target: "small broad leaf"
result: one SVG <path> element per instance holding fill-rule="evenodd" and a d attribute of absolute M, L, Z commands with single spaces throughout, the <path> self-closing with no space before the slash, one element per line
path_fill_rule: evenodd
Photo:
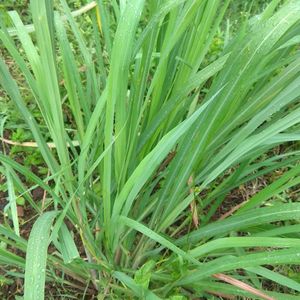
<path fill-rule="evenodd" d="M 148 288 L 151 277 L 152 271 L 155 266 L 155 261 L 151 260 L 149 260 L 137 271 L 135 275 L 134 280 L 138 285 L 140 285 L 145 288 Z"/>

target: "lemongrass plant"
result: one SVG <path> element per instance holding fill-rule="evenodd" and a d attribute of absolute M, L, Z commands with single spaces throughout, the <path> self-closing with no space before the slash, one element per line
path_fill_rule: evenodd
<path fill-rule="evenodd" d="M 299 139 L 300 107 L 300 57 L 299 53 L 300 1 L 290 0 L 278 8 L 279 0 L 272 0 L 263 13 L 244 23 L 219 58 L 209 64 L 206 58 L 230 1 L 226 0 L 166 0 L 96 1 L 89 4 L 93 41 L 86 41 L 66 1 L 59 0 L 54 9 L 52 0 L 31 0 L 30 7 L 33 25 L 25 26 L 17 12 L 9 12 L 13 27 L 8 29 L 1 23 L 0 39 L 26 80 L 25 88 L 39 107 L 42 122 L 35 119 L 3 59 L 0 64 L 0 83 L 23 117 L 49 169 L 49 176 L 41 178 L 6 155 L 0 153 L 1 169 L 7 178 L 12 225 L 0 225 L 0 237 L 6 247 L 0 248 L 0 263 L 8 276 L 22 277 L 25 269 L 24 300 L 38 300 L 51 297 L 47 287 L 53 283 L 72 291 L 77 299 L 94 296 L 100 299 L 190 299 L 203 297 L 207 299 L 230 296 L 249 297 L 253 299 L 297 299 L 300 283 L 277 270 L 279 265 L 300 265 L 300 248 L 299 231 L 300 205 L 295 201 L 275 201 L 276 196 L 300 183 L 299 151 L 296 146 Z M 216 214 L 229 193 L 240 186 L 277 170 L 285 170 L 267 185 L 225 216 Z M 21 194 L 38 218 L 34 224 L 28 242 L 21 235 L 15 200 Z M 33 200 L 29 190 L 37 186 L 44 188 L 47 198 L 38 202 Z M 265 281 L 272 281 L 286 289 L 286 294 L 266 289 Z M 292 141 L 296 145 L 279 154 L 271 150 Z M 20 179 L 20 173 L 33 185 L 28 189 Z M 63 117 L 67 108 L 73 119 L 67 123 Z M 70 125 L 76 133 L 69 134 Z M 26 260 L 20 253 L 26 253 Z"/>

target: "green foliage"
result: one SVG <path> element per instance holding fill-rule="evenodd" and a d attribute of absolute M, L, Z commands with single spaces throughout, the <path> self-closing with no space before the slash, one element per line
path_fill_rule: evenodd
<path fill-rule="evenodd" d="M 135 273 L 134 279 L 137 284 L 142 286 L 143 288 L 148 289 L 151 277 L 152 272 L 155 266 L 155 261 L 151 260 L 147 262 Z"/>
<path fill-rule="evenodd" d="M 51 226 L 53 220 L 57 214 L 57 212 L 47 212 L 38 218 L 33 227 L 29 238 L 26 259 L 25 285 L 24 292 L 24 300 L 36 300 L 44 298 L 45 284 L 46 270 L 47 250 L 49 243 L 50 230 Z"/>
<path fill-rule="evenodd" d="M 291 0 L 279 7 L 279 1 L 273 0 L 261 14 L 251 19 L 246 18 L 233 39 L 222 28 L 229 0 L 96 1 L 92 6 L 86 6 L 79 14 L 87 13 L 90 21 L 89 34 L 83 34 L 66 0 L 55 1 L 55 11 L 52 1 L 31 0 L 30 8 L 33 24 L 26 27 L 16 11 L 9 12 L 14 29 L 1 24 L 0 38 L 26 82 L 15 81 L 4 60 L 0 60 L 0 84 L 18 110 L 38 147 L 22 165 L 0 152 L 0 161 L 9 185 L 13 229 L 8 226 L 0 226 L 0 239 L 10 247 L 0 250 L 0 264 L 8 270 L 13 266 L 25 270 L 25 299 L 43 299 L 45 280 L 54 281 L 65 286 L 75 287 L 80 299 L 87 293 L 97 293 L 100 299 L 109 294 L 112 299 L 188 299 L 191 294 L 196 297 L 207 297 L 211 291 L 243 297 L 254 296 L 250 290 L 222 283 L 212 275 L 223 272 L 276 299 L 293 299 L 300 287 L 294 275 L 276 273 L 272 267 L 300 265 L 299 228 L 300 205 L 286 195 L 287 201 L 273 200 L 289 189 L 297 188 L 300 181 L 299 156 L 300 98 L 300 57 L 299 52 L 300 2 Z M 224 220 L 213 220 L 225 199 L 239 187 L 276 171 L 284 170 L 268 184 L 259 190 Z M 28 243 L 19 236 L 15 199 L 20 193 L 39 217 L 33 226 Z M 35 202 L 21 180 L 20 174 L 34 187 L 39 186 L 47 193 L 48 201 Z M 50 175 L 42 179 L 30 170 L 29 165 L 42 163 L 47 166 Z M 286 287 L 287 293 L 268 291 L 263 285 L 265 279 Z M 17 129 L 13 134 L 14 140 L 28 140 L 27 130 Z M 196 229 L 193 205 L 198 209 L 200 226 Z M 289 145 L 283 153 L 274 152 L 279 145 Z M 9 249 L 26 252 L 26 261 L 20 256 Z M 50 240 L 54 250 L 46 255 Z M 24 83 L 30 96 L 21 92 Z"/>
<path fill-rule="evenodd" d="M 17 205 L 24 206 L 25 204 L 25 199 L 22 197 L 18 197 L 16 200 Z"/>

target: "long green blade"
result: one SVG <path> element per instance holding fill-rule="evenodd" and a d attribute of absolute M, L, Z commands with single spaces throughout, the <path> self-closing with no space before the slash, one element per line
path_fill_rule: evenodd
<path fill-rule="evenodd" d="M 34 224 L 32 229 L 30 235 L 27 248 L 26 260 L 25 273 L 24 296 L 24 300 L 43 300 L 45 292 L 46 267 L 47 263 L 47 251 L 49 244 L 50 230 L 53 221 L 59 212 L 53 211 L 51 212 L 47 212 L 40 216 Z"/>

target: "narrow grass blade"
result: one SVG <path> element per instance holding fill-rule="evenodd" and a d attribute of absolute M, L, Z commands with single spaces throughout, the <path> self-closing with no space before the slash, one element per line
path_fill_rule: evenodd
<path fill-rule="evenodd" d="M 0 264 L 3 265 L 10 265 L 20 267 L 20 268 L 24 268 L 25 266 L 25 259 L 7 250 L 0 247 Z"/>
<path fill-rule="evenodd" d="M 105 226 L 108 230 L 110 223 L 112 203 L 111 194 L 111 184 L 113 172 L 112 158 L 112 151 L 110 147 L 113 140 L 113 132 L 117 135 L 122 132 L 118 140 L 115 145 L 115 177 L 118 184 L 122 167 L 122 163 L 126 154 L 126 132 L 122 131 L 125 124 L 127 119 L 126 112 L 126 103 L 129 67 L 131 62 L 131 55 L 134 43 L 135 34 L 137 27 L 144 5 L 145 0 L 134 0 L 126 5 L 125 11 L 120 20 L 116 33 L 111 59 L 111 68 L 107 83 L 107 99 L 109 99 L 106 106 L 105 133 L 105 147 L 110 149 L 104 159 L 102 187 L 103 191 L 104 211 L 104 220 Z M 118 110 L 115 109 L 118 104 Z M 118 85 L 118 89 L 114 88 Z M 114 122 L 116 126 L 114 129 Z"/>
<path fill-rule="evenodd" d="M 179 248 L 173 243 L 167 240 L 167 239 L 156 233 L 141 223 L 126 217 L 122 216 L 120 218 L 120 222 L 126 225 L 147 236 L 158 243 L 171 250 L 176 254 L 181 257 L 191 262 L 196 265 L 201 265 L 197 260 L 187 253 Z"/>
<path fill-rule="evenodd" d="M 249 267 L 245 269 L 273 281 L 283 286 L 287 287 L 296 291 L 300 292 L 300 283 L 285 276 L 280 274 L 280 273 L 272 271 L 267 268 L 261 267 Z"/>
<path fill-rule="evenodd" d="M 7 165 L 6 170 L 6 178 L 7 182 L 8 190 L 9 201 L 12 218 L 13 223 L 15 232 L 19 237 L 20 235 L 20 233 L 18 215 L 16 201 L 16 197 L 15 193 L 14 186 L 10 171 L 10 169 Z"/>
<path fill-rule="evenodd" d="M 217 239 L 207 243 L 195 248 L 188 253 L 197 258 L 209 253 L 212 255 L 215 250 L 230 248 L 247 247 L 277 247 L 281 248 L 290 247 L 300 247 L 300 239 L 279 238 L 259 237 L 254 237 L 248 236 L 250 237 L 233 237 Z"/>
<path fill-rule="evenodd" d="M 298 219 L 300 215 L 300 204 L 296 203 L 292 203 L 290 204 L 285 204 L 277 205 L 273 207 L 266 207 L 248 211 L 242 214 L 235 216 L 229 218 L 224 220 L 215 222 L 192 232 L 186 236 L 183 237 L 177 240 L 176 245 L 181 245 L 187 243 L 195 244 L 202 239 L 225 234 L 231 231 L 239 231 L 244 229 L 248 227 L 255 226 L 263 224 L 267 224 L 273 222 L 281 220 L 287 220 Z"/>
<path fill-rule="evenodd" d="M 195 271 L 185 276 L 176 283 L 176 285 L 184 285 L 197 282 L 198 281 L 213 274 L 226 271 L 229 271 L 241 268 L 254 267 L 264 265 L 296 264 L 299 265 L 300 263 L 300 253 L 299 248 L 293 248 L 286 250 L 274 250 L 274 251 L 255 253 L 237 257 L 229 256 L 225 256 L 203 264 Z"/>

